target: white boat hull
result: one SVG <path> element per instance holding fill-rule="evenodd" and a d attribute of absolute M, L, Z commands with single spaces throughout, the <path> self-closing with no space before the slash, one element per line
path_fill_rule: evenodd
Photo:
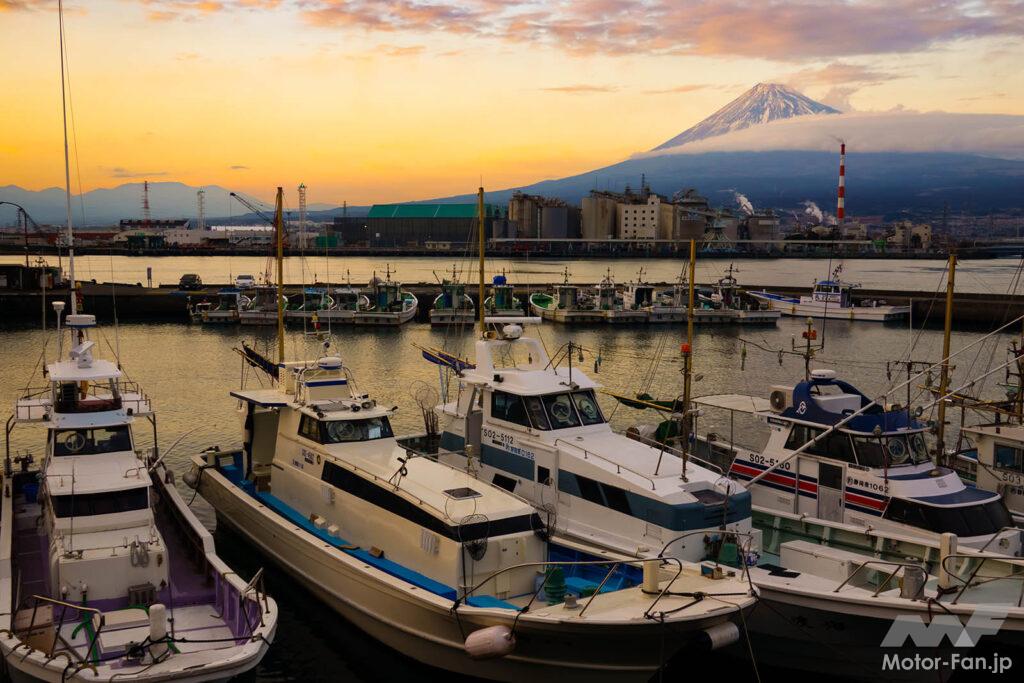
<path fill-rule="evenodd" d="M 220 520 L 265 553 L 335 611 L 384 644 L 427 665 L 475 677 L 512 681 L 536 680 L 585 681 L 647 681 L 669 655 L 702 628 L 736 619 L 736 610 L 727 608 L 701 619 L 672 624 L 672 642 L 663 642 L 664 626 L 653 619 L 597 627 L 564 619 L 541 622 L 522 614 L 516 625 L 516 647 L 513 653 L 501 659 L 470 660 L 464 648 L 465 634 L 492 625 L 512 625 L 517 612 L 506 609 L 461 607 L 455 614 L 450 600 L 412 587 L 305 533 L 238 489 L 212 468 L 204 473 L 199 482 L 200 492 L 217 511 Z M 545 608 L 536 606 L 527 614 L 541 616 Z"/>
<path fill-rule="evenodd" d="M 766 296 L 760 292 L 748 292 L 749 295 L 769 305 L 769 309 L 777 311 L 785 316 L 824 319 L 832 319 L 854 321 L 870 321 L 879 322 L 894 321 L 909 317 L 911 306 L 892 306 L 888 305 L 866 306 L 851 306 L 843 307 L 835 303 L 827 305 L 823 302 L 787 301 L 771 296 Z"/>

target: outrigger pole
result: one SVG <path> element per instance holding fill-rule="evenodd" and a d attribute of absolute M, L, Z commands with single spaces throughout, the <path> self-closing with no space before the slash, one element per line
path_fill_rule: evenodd
<path fill-rule="evenodd" d="M 939 392 L 940 398 L 945 396 L 948 390 L 950 366 L 949 362 L 954 290 L 957 259 L 955 252 L 950 251 L 948 262 L 948 266 L 944 329 L 942 357 Z M 942 398 L 937 405 L 937 434 L 935 458 L 935 465 L 941 465 L 945 457 L 946 399 Z"/>

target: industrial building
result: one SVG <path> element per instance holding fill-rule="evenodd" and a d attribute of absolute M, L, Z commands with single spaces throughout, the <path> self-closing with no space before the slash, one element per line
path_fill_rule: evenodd
<path fill-rule="evenodd" d="M 342 232 L 341 237 L 346 244 L 364 242 L 371 246 L 391 247 L 424 246 L 427 242 L 461 244 L 475 242 L 477 234 L 477 204 L 390 204 L 374 205 L 364 219 L 335 219 L 335 229 Z M 496 222 L 503 223 L 507 221 L 507 210 L 500 206 L 485 204 L 485 234 L 493 234 Z"/>
<path fill-rule="evenodd" d="M 569 206 L 561 199 L 526 194 L 516 191 L 509 201 L 507 226 L 504 234 L 492 233 L 492 237 L 556 239 L 578 238 L 580 234 L 581 215 L 579 209 Z"/>

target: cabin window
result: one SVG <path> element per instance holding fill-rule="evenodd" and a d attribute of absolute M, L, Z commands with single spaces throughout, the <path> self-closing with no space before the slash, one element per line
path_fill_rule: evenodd
<path fill-rule="evenodd" d="M 599 406 L 592 390 L 581 391 L 573 392 L 572 396 L 579 415 L 584 425 L 589 425 L 603 423 L 604 419 Z"/>
<path fill-rule="evenodd" d="M 510 492 L 514 492 L 515 489 L 518 482 L 516 479 L 503 475 L 499 473 L 495 473 L 492 482 L 493 484 Z"/>
<path fill-rule="evenodd" d="M 546 431 L 551 429 L 541 398 L 537 396 L 529 396 L 524 399 L 529 416 L 532 423 L 533 427 L 539 430 Z"/>
<path fill-rule="evenodd" d="M 320 443 L 320 428 L 318 420 L 313 416 L 302 414 L 300 420 L 298 435 L 303 437 Z"/>
<path fill-rule="evenodd" d="M 340 420 L 321 422 L 321 442 L 326 444 L 356 442 L 373 440 L 392 437 L 393 433 L 387 416 L 352 420 Z"/>
<path fill-rule="evenodd" d="M 1020 472 L 1024 471 L 1024 450 L 1010 445 L 997 443 L 995 446 L 994 461 L 995 466 L 1002 469 L 1008 469 Z"/>
<path fill-rule="evenodd" d="M 549 484 L 551 478 L 550 469 L 542 466 L 537 466 L 537 481 L 542 484 L 547 485 Z"/>
<path fill-rule="evenodd" d="M 596 481 L 576 474 L 577 483 L 581 497 L 588 501 L 599 505 L 604 506 L 604 500 L 601 491 L 601 485 Z"/>
<path fill-rule="evenodd" d="M 520 425 L 530 427 L 530 421 L 527 415 L 522 398 L 519 396 L 498 391 L 492 392 L 491 409 L 491 416 L 493 418 Z"/>
<path fill-rule="evenodd" d="M 110 427 L 84 429 L 54 430 L 54 456 L 73 456 L 132 451 L 130 428 L 126 425 L 119 425 Z"/>
<path fill-rule="evenodd" d="M 77 517 L 127 512 L 148 509 L 148 491 L 147 487 L 142 487 L 119 491 L 85 494 L 56 495 L 51 498 L 55 515 L 59 518 Z"/>
<path fill-rule="evenodd" d="M 575 427 L 579 426 L 580 422 L 572 403 L 569 394 L 556 394 L 543 397 L 544 404 L 551 421 L 553 428 L 557 429 Z"/>
<path fill-rule="evenodd" d="M 998 499 L 982 504 L 954 507 L 941 507 L 925 505 L 914 501 L 892 498 L 889 503 L 883 517 L 890 520 L 907 524 L 937 533 L 949 532 L 964 537 L 992 535 L 1004 528 L 1013 526 L 1013 522 L 1003 501 Z"/>

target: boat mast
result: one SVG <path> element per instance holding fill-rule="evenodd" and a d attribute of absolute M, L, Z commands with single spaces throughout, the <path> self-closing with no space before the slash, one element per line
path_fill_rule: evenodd
<path fill-rule="evenodd" d="M 689 439 L 691 431 L 692 418 L 691 409 L 692 359 L 692 352 L 694 321 L 694 309 L 695 293 L 694 288 L 695 276 L 696 244 L 695 240 L 690 240 L 690 249 L 687 316 L 687 339 L 682 348 L 684 362 L 683 411 L 683 427 L 681 437 L 683 441 L 680 449 L 682 456 L 682 465 L 681 478 L 686 481 L 686 468 L 688 456 Z"/>
<path fill-rule="evenodd" d="M 67 127 L 67 113 L 65 89 L 65 56 L 64 37 L 63 4 L 62 0 L 58 0 L 60 61 L 61 71 L 61 87 L 64 153 L 65 179 L 66 232 L 68 241 L 69 259 L 70 305 L 72 315 L 77 314 L 77 292 L 74 269 L 74 255 L 72 217 L 71 213 L 69 155 L 69 151 Z"/>
<path fill-rule="evenodd" d="M 937 418 L 936 465 L 940 465 L 945 458 L 946 395 L 948 393 L 951 326 L 953 311 L 953 300 L 955 285 L 955 277 L 957 258 L 955 252 L 950 252 L 948 262 L 948 269 L 944 329 Z"/>
<path fill-rule="evenodd" d="M 278 186 L 275 205 L 275 217 L 274 222 L 275 228 L 277 281 L 276 285 L 277 293 L 277 331 L 278 353 L 278 364 L 284 363 L 285 344 L 284 337 L 284 305 L 283 282 L 283 237 L 284 233 L 283 216 L 283 188 Z"/>
<path fill-rule="evenodd" d="M 478 302 L 478 316 L 481 337 L 486 333 L 484 300 L 485 296 L 485 230 L 484 189 L 481 185 L 478 190 L 478 230 L 479 252 L 479 279 Z"/>

